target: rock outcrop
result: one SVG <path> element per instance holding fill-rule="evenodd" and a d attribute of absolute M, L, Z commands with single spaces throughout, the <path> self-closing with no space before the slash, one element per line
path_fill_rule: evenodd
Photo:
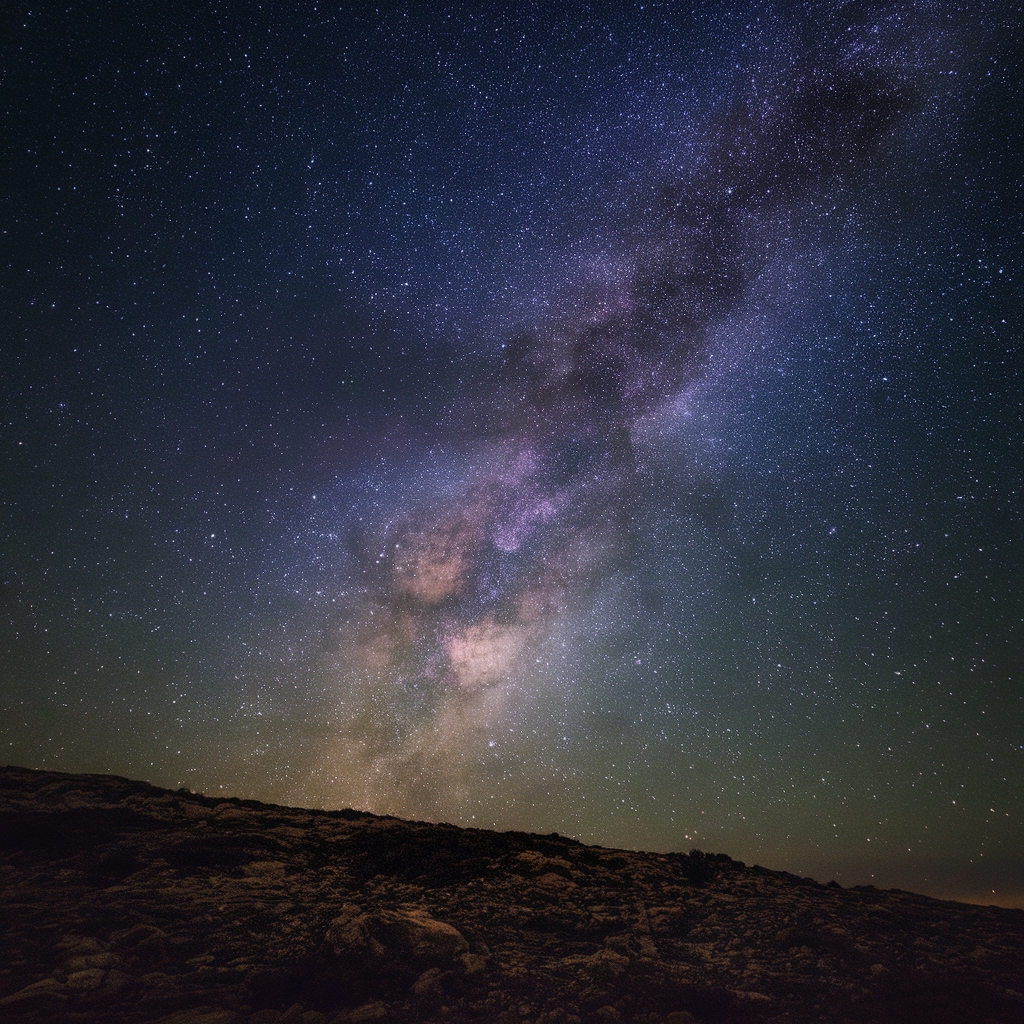
<path fill-rule="evenodd" d="M 311 811 L 170 791 L 110 776 L 79 776 L 5 768 L 0 780 L 0 1021 L 195 1024 L 341 1024 L 444 1021 L 498 1024 L 692 1024 L 696 1022 L 1016 1022 L 1024 1020 L 1024 912 L 939 901 L 904 892 L 830 886 L 707 854 L 653 854 L 589 847 L 563 837 L 491 832 L 378 817 L 355 811 Z"/>

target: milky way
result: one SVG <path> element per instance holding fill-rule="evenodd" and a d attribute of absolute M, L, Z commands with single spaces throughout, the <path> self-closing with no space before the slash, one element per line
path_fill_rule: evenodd
<path fill-rule="evenodd" d="M 432 506 L 398 508 L 388 520 L 350 538 L 353 589 L 338 644 L 345 675 L 371 704 L 343 734 L 342 753 L 329 747 L 328 770 L 376 808 L 414 813 L 427 807 L 451 813 L 463 798 L 479 752 L 527 700 L 520 684 L 561 613 L 600 586 L 613 568 L 629 572 L 635 538 L 630 525 L 647 481 L 635 438 L 651 420 L 671 417 L 678 399 L 708 365 L 712 329 L 743 301 L 750 283 L 770 260 L 795 206 L 830 188 L 840 175 L 863 169 L 880 137 L 900 116 L 907 87 L 848 61 L 838 68 L 797 68 L 788 79 L 738 97 L 718 125 L 708 126 L 709 149 L 677 180 L 660 182 L 637 220 L 621 226 L 613 275 L 542 327 L 522 329 L 505 344 L 488 380 L 468 383 L 462 395 L 483 437 L 469 469 Z"/>
<path fill-rule="evenodd" d="M 146 8 L 108 25 L 105 13 L 18 12 L 5 16 L 3 111 L 9 137 L 4 279 L 3 739 L 15 763 L 123 774 L 210 791 L 494 827 L 560 831 L 591 841 L 659 849 L 701 847 L 802 872 L 1019 902 L 1022 784 L 1019 296 L 1019 12 L 995 2 L 968 10 L 942 4 L 551 11 L 354 9 L 337 14 L 226 11 L 173 22 Z"/>

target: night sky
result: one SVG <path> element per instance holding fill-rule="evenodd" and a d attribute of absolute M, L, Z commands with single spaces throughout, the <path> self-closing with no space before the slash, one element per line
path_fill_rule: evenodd
<path fill-rule="evenodd" d="M 590 843 L 656 850 L 703 849 L 816 877 L 1024 907 L 1024 380 L 1022 376 L 1022 13 L 1015 3 L 919 4 L 696 5 L 286 5 L 14 4 L 0 16 L 0 734 L 3 761 L 40 768 L 113 773 L 208 793 L 569 835 Z"/>

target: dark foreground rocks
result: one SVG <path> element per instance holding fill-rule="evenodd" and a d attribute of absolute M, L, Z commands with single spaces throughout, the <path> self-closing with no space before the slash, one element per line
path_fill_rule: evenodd
<path fill-rule="evenodd" d="M 109 776 L 78 776 L 0 768 L 0 1021 L 198 1024 L 340 1024 L 483 1021 L 492 1024 L 691 1024 L 697 1022 L 901 1021 L 928 1024 L 1024 1021 L 1024 912 L 939 901 L 903 892 L 828 886 L 706 854 L 649 854 L 588 847 L 563 837 L 491 832 L 381 818 L 353 811 L 317 812 L 174 792 Z"/>

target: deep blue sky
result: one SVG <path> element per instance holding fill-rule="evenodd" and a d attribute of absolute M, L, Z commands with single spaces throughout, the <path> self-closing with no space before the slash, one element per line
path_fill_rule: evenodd
<path fill-rule="evenodd" d="M 0 735 L 8 762 L 72 771 L 106 771 L 209 792 L 567 834 L 608 845 L 710 851 L 817 876 L 1021 905 L 1024 868 L 1024 534 L 1022 526 L 1020 10 L 992 2 L 968 5 L 537 6 L 448 8 L 214 5 L 188 14 L 144 4 L 17 5 L 0 24 L 0 552 Z"/>

